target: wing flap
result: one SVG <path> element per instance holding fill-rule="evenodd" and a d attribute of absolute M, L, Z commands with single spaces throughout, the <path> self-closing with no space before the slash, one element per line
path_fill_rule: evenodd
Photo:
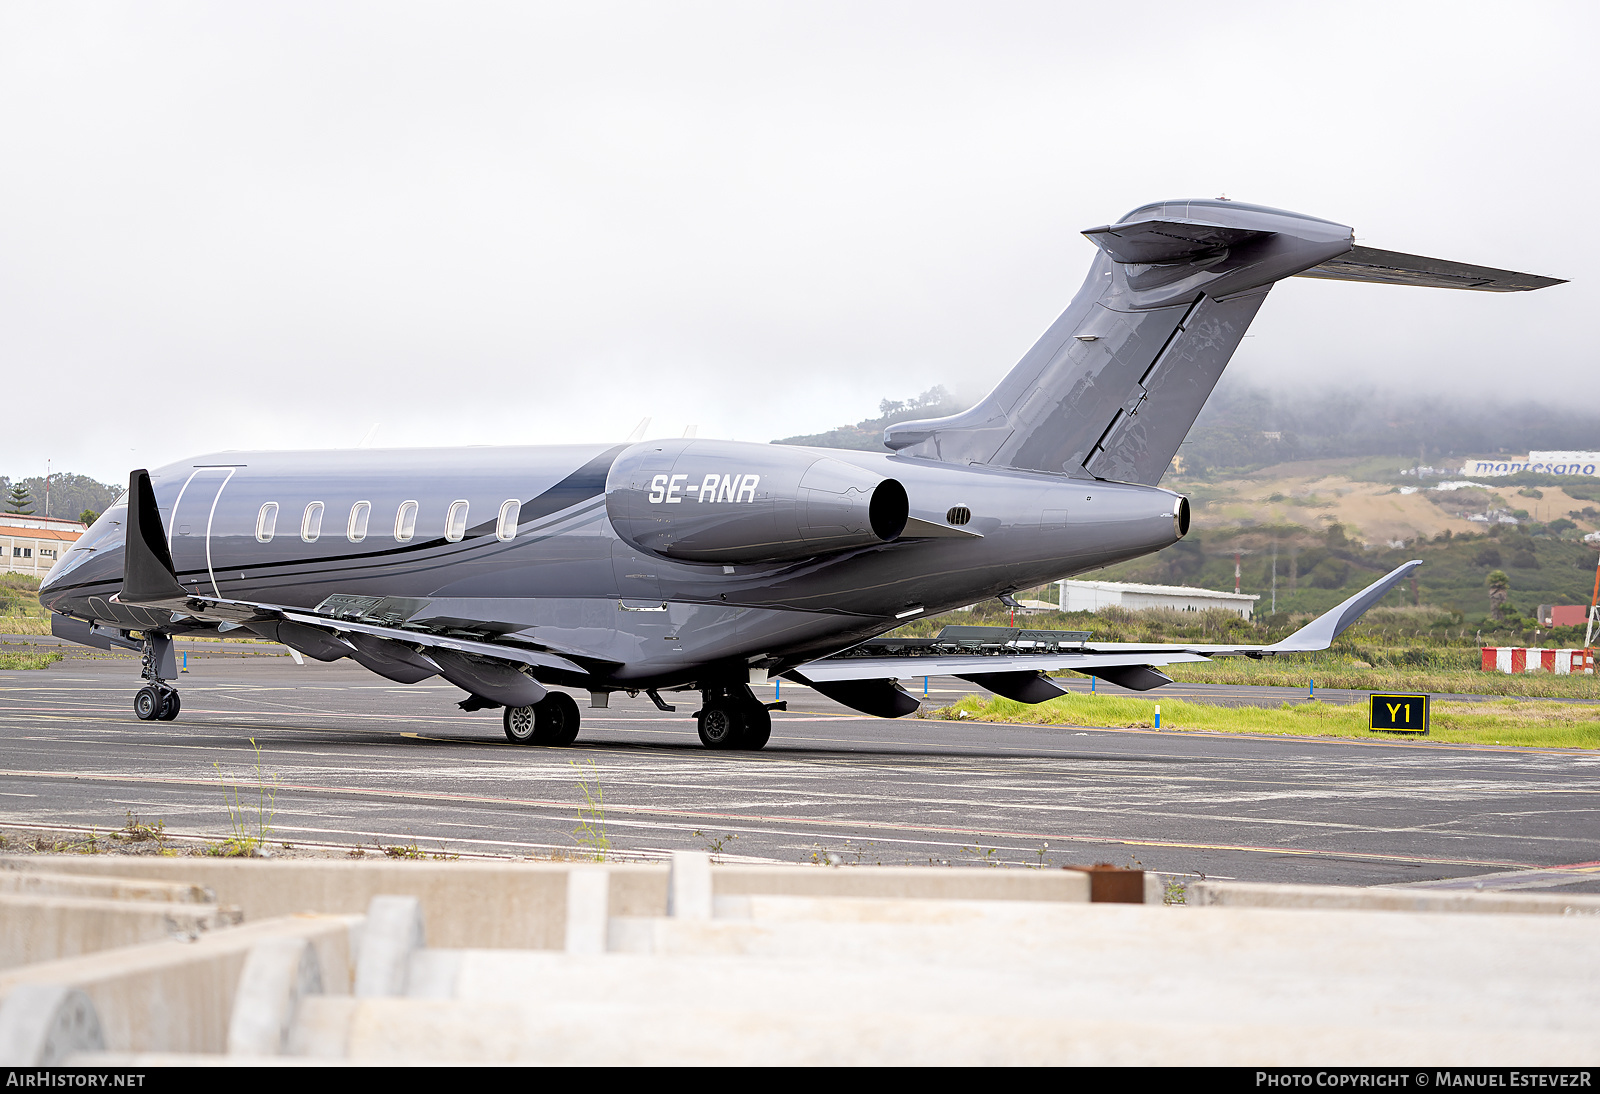
<path fill-rule="evenodd" d="M 815 661 L 802 666 L 800 670 L 809 679 L 826 682 L 880 679 L 908 679 L 925 676 L 945 675 L 960 676 L 1068 670 L 1088 672 L 1092 668 L 1202 662 L 1210 659 L 1207 655 L 1182 647 L 1145 647 L 1136 650 L 1101 653 L 1093 650 L 1070 653 L 1040 654 L 920 656 L 912 657 L 855 657 Z"/>

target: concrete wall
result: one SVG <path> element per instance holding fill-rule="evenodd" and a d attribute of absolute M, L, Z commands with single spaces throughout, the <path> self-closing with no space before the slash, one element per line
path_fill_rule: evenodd
<path fill-rule="evenodd" d="M 306 911 L 361 914 L 376 895 L 417 896 L 430 927 L 430 943 L 438 946 L 519 949 L 560 949 L 565 937 L 568 863 L 452 862 L 397 860 L 351 861 L 312 859 L 267 861 L 193 857 L 60 857 L 0 856 L 0 871 L 73 873 L 87 876 L 141 878 L 205 886 L 224 905 L 238 906 L 247 922 Z M 761 892 L 793 895 L 1061 901 L 1088 901 L 1087 876 L 1064 870 L 926 869 L 912 867 L 724 866 L 716 868 L 714 882 L 716 896 Z M 666 915 L 668 902 L 668 866 L 664 864 L 608 863 L 611 915 L 630 916 Z"/>

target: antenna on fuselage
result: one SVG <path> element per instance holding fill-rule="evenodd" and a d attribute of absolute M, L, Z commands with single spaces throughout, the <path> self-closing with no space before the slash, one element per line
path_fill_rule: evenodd
<path fill-rule="evenodd" d="M 625 439 L 625 443 L 631 444 L 636 443 L 642 440 L 649 426 L 652 419 L 649 417 L 644 417 L 628 435 Z"/>

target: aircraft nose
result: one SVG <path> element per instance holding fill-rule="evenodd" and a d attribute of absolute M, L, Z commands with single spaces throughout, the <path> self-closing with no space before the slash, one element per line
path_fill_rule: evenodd
<path fill-rule="evenodd" d="M 88 581 L 106 581 L 121 577 L 120 550 L 122 542 L 122 509 L 103 514 L 77 541 L 64 551 L 41 582 L 38 597 L 43 605 L 54 610 L 61 607 L 62 598 L 69 595 L 69 590 Z"/>

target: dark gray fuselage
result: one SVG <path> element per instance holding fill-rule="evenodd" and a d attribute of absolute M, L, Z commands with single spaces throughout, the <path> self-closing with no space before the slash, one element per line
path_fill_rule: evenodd
<path fill-rule="evenodd" d="M 740 675 L 758 659 L 780 671 L 853 644 L 919 614 L 942 611 L 1159 549 L 1176 540 L 1177 495 L 1155 488 L 980 467 L 958 467 L 906 456 L 726 442 L 646 441 L 636 445 L 219 453 L 158 468 L 151 473 L 179 581 L 204 595 L 315 611 L 332 597 L 393 599 L 381 608 L 409 627 L 523 641 L 569 656 L 593 673 L 581 686 L 664 687 L 692 683 L 714 670 Z M 900 482 L 913 517 L 943 527 L 952 507 L 970 508 L 972 520 L 952 536 L 896 540 L 800 560 L 744 563 L 683 561 L 634 546 L 619 536 L 608 511 L 608 482 L 612 510 L 630 486 L 610 474 L 631 459 L 669 459 L 683 481 L 699 485 L 710 475 L 760 478 L 746 500 L 700 500 L 691 493 L 658 503 L 661 511 L 693 517 L 783 505 L 782 496 L 756 496 L 789 467 L 830 459 Z M 49 608 L 124 628 L 172 627 L 169 613 L 112 603 L 122 579 L 123 506 L 105 512 L 50 577 L 40 597 Z M 507 500 L 521 505 L 513 537 L 501 540 L 496 519 Z M 468 504 L 463 534 L 457 542 L 446 538 L 447 513 L 462 500 Z M 407 501 L 417 505 L 412 538 L 396 540 L 396 515 Z M 270 542 L 257 538 L 261 509 L 271 502 L 279 507 Z M 313 541 L 302 536 L 306 508 L 322 503 L 320 530 Z M 364 538 L 352 542 L 351 510 L 369 504 Z"/>

